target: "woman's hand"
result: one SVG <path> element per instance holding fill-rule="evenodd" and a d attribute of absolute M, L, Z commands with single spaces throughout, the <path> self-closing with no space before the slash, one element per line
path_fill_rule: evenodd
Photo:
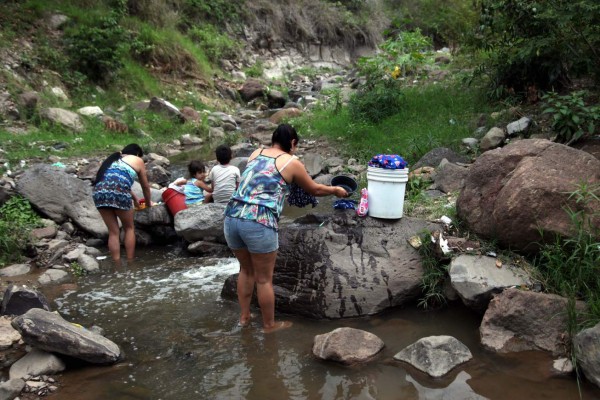
<path fill-rule="evenodd" d="M 334 194 L 336 197 L 343 198 L 348 197 L 349 195 L 345 189 L 341 187 L 337 186 L 335 186 L 334 189 Z"/>

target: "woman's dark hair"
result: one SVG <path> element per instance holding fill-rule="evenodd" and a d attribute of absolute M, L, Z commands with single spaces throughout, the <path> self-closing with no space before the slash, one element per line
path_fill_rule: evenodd
<path fill-rule="evenodd" d="M 215 151 L 217 160 L 220 164 L 224 165 L 229 163 L 232 158 L 232 152 L 230 148 L 226 145 L 221 145 L 217 147 Z"/>
<path fill-rule="evenodd" d="M 190 178 L 194 178 L 197 172 L 205 173 L 205 166 L 203 162 L 199 160 L 192 160 L 188 165 L 188 171 L 190 175 Z"/>
<path fill-rule="evenodd" d="M 272 136 L 272 145 L 276 143 L 286 152 L 290 151 L 292 147 L 292 143 L 295 139 L 297 145 L 299 141 L 299 137 L 295 129 L 291 125 L 287 124 L 280 124 L 275 130 Z"/>
<path fill-rule="evenodd" d="M 137 144 L 133 143 L 126 146 L 119 152 L 116 152 L 108 156 L 101 165 L 98 171 L 94 182 L 96 183 L 100 181 L 103 177 L 106 171 L 114 161 L 118 160 L 122 155 L 134 155 L 139 157 L 143 157 L 143 151 L 141 147 Z"/>

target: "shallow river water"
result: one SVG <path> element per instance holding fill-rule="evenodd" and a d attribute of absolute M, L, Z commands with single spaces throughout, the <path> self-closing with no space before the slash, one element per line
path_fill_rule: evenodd
<path fill-rule="evenodd" d="M 61 313 L 69 320 L 87 326 L 97 324 L 105 329 L 105 335 L 119 345 L 125 353 L 125 361 L 113 366 L 71 368 L 60 377 L 61 389 L 49 398 L 74 400 L 111 399 L 117 400 L 136 399 L 474 399 L 578 399 L 579 395 L 575 379 L 554 377 L 550 374 L 551 357 L 539 351 L 500 356 L 483 350 L 478 341 L 479 316 L 462 307 L 457 306 L 438 311 L 426 312 L 410 307 L 391 311 L 375 317 L 332 321 L 319 321 L 290 317 L 294 324 L 292 328 L 267 335 L 262 334 L 257 317 L 249 328 L 237 329 L 238 303 L 220 298 L 221 287 L 227 276 L 238 271 L 236 259 L 214 259 L 178 256 L 177 247 L 158 249 L 140 249 L 136 264 L 117 269 L 107 263 L 102 273 L 81 278 L 72 291 L 48 293 Z M 393 360 L 393 354 L 426 335 L 453 335 L 468 346 L 475 358 L 441 379 L 433 379 L 403 363 Z M 314 336 L 344 325 L 369 331 L 380 337 L 386 346 L 376 359 L 364 365 L 350 367 L 319 361 L 310 353 Z M 585 382 L 581 389 L 583 399 L 600 399 L 600 392 Z"/>

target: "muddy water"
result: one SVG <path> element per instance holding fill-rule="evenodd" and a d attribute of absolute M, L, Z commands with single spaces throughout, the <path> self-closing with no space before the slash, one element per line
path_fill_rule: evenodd
<path fill-rule="evenodd" d="M 234 259 L 206 259 L 178 256 L 175 247 L 141 250 L 136 264 L 116 269 L 109 264 L 103 265 L 103 273 L 82 278 L 66 293 L 47 291 L 64 317 L 86 326 L 97 324 L 105 329 L 105 335 L 121 346 L 127 358 L 116 366 L 71 368 L 59 378 L 62 387 L 51 399 L 87 400 L 104 399 L 124 400 L 129 399 L 473 399 L 578 399 L 578 391 L 575 379 L 551 377 L 551 358 L 544 353 L 532 352 L 509 355 L 496 355 L 485 351 L 479 346 L 478 327 L 481 318 L 460 306 L 433 312 L 425 312 L 412 308 L 399 309 L 371 318 L 330 321 L 317 321 L 290 317 L 294 324 L 291 329 L 268 335 L 262 334 L 257 318 L 248 329 L 236 327 L 238 307 L 236 303 L 219 297 L 222 283 L 229 274 L 237 272 L 238 264 Z M 475 357 L 443 379 L 432 379 L 403 363 L 393 360 L 393 354 L 422 337 L 441 334 L 452 335 L 467 345 Z M 380 337 L 387 344 L 382 353 L 372 362 L 362 366 L 346 367 L 317 360 L 311 354 L 313 337 L 341 326 L 348 326 L 369 331 Z M 584 383 L 582 389 L 583 399 L 600 399 L 600 392 Z"/>

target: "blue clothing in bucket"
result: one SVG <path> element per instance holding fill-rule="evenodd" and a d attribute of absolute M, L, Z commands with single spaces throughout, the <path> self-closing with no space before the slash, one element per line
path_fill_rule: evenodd
<path fill-rule="evenodd" d="M 388 169 L 403 169 L 407 167 L 407 163 L 401 156 L 397 155 L 392 155 L 378 154 L 371 159 L 368 163 L 368 166 L 372 167 Z"/>

